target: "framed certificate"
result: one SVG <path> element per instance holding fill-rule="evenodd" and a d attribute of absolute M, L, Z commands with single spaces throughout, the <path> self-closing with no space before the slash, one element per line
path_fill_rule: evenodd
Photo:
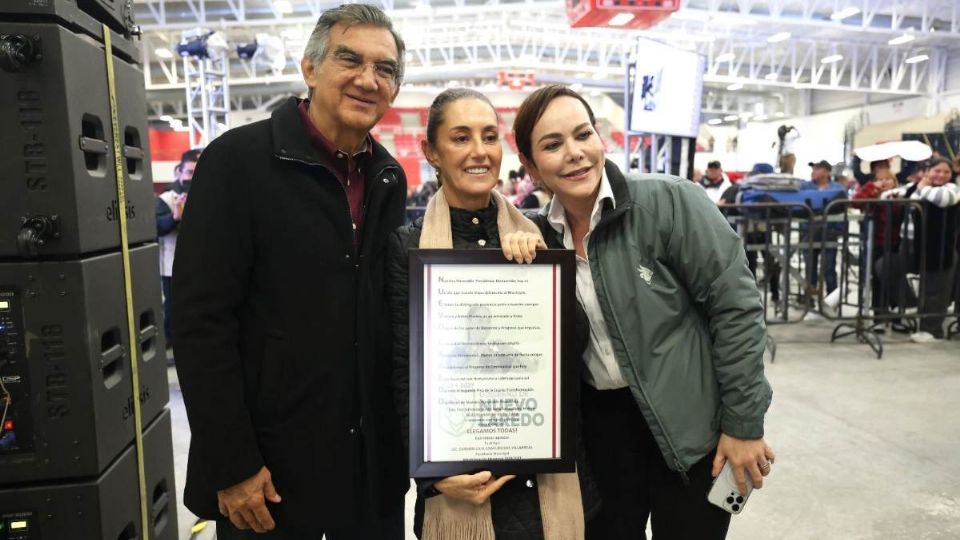
<path fill-rule="evenodd" d="M 539 250 L 533 265 L 506 261 L 500 250 L 431 250 L 410 250 L 410 472 L 412 477 L 443 477 L 488 469 L 498 475 L 574 471 L 579 361 L 572 345 L 575 310 L 575 260 L 573 250 Z"/>

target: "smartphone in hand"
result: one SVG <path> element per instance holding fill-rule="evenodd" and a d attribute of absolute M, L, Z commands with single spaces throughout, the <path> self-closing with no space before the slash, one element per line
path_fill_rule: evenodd
<path fill-rule="evenodd" d="M 731 461 L 727 459 L 720 473 L 715 479 L 707 497 L 709 502 L 719 507 L 732 514 L 737 514 L 741 513 L 753 489 L 753 485 L 750 475 L 745 473 L 745 477 L 747 489 L 746 495 L 740 494 L 733 472 Z"/>

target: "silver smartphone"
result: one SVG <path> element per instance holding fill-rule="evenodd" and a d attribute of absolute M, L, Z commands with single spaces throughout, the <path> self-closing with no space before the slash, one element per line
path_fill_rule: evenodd
<path fill-rule="evenodd" d="M 752 478 L 745 472 L 747 491 L 746 495 L 741 495 L 737 486 L 730 460 L 727 460 L 724 465 L 720 473 L 715 479 L 707 497 L 709 502 L 719 507 L 732 514 L 737 514 L 741 513 L 749 497 L 753 490 Z"/>

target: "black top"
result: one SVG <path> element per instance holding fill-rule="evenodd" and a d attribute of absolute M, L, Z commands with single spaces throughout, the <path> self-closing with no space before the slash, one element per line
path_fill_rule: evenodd
<path fill-rule="evenodd" d="M 500 241 L 497 223 L 497 209 L 496 204 L 492 199 L 490 205 L 483 209 L 477 211 L 473 211 L 455 208 L 450 208 L 450 216 L 453 241 L 455 249 L 485 248 L 500 248 Z"/>

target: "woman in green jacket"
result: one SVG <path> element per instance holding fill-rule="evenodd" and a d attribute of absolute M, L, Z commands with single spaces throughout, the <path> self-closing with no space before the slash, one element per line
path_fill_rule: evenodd
<path fill-rule="evenodd" d="M 577 250 L 577 296 L 589 316 L 591 336 L 584 358 L 586 364 L 582 400 L 585 442 L 604 505 L 588 531 L 588 538 L 643 539 L 649 516 L 655 538 L 725 538 L 730 515 L 706 500 L 713 479 L 729 459 L 741 493 L 746 491 L 746 475 L 760 488 L 775 456 L 763 439 L 763 420 L 773 392 L 764 376 L 762 360 L 766 337 L 761 300 L 739 239 L 714 205 L 696 184 L 667 175 L 625 176 L 612 162 L 606 161 L 592 111 L 583 97 L 563 86 L 549 86 L 532 93 L 520 107 L 513 126 L 522 164 L 535 180 L 545 185 L 556 195 L 538 217 L 548 247 Z"/>

